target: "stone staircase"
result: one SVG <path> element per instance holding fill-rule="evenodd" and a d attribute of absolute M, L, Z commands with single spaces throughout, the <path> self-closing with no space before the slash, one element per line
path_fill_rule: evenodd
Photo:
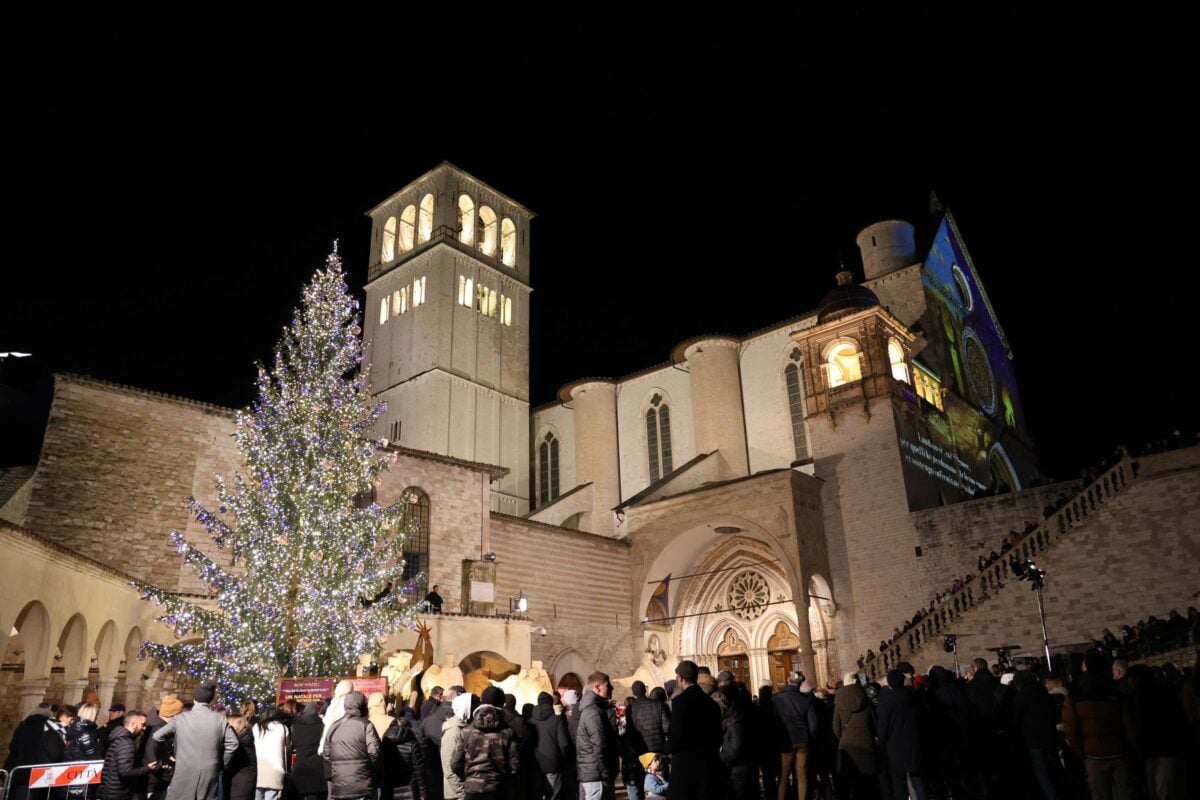
<path fill-rule="evenodd" d="M 1009 562 L 1014 559 L 1021 561 L 1032 559 L 1065 538 L 1081 535 L 1079 528 L 1099 512 L 1105 502 L 1126 490 L 1136 478 L 1133 460 L 1126 454 L 1115 465 L 1073 496 L 1052 516 L 1043 520 L 1041 525 L 1023 537 L 1018 545 L 1006 553 L 958 591 L 943 597 L 941 605 L 914 624 L 907 621 L 901 627 L 902 635 L 885 650 L 863 661 L 861 671 L 871 680 L 878 680 L 902 661 L 911 661 L 919 651 L 935 643 L 941 648 L 940 635 L 957 629 L 964 615 L 981 606 L 1019 580 L 1011 573 Z"/>

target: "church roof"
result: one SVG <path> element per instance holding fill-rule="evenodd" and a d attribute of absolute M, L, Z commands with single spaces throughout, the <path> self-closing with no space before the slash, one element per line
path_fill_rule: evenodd
<path fill-rule="evenodd" d="M 31 478 L 37 465 L 28 465 L 4 468 L 0 468 L 0 507 L 4 506 L 7 501 Z"/>
<path fill-rule="evenodd" d="M 844 269 L 837 274 L 837 286 L 824 296 L 818 307 L 817 316 L 818 324 L 823 324 L 855 312 L 880 305 L 879 298 L 868 288 L 854 282 L 852 274 Z"/>
<path fill-rule="evenodd" d="M 209 413 L 232 417 L 237 413 L 235 409 L 174 395 L 103 380 L 89 376 L 70 373 L 55 373 L 54 378 L 58 381 L 95 387 L 120 393 L 150 399 L 169 402 L 190 407 Z"/>

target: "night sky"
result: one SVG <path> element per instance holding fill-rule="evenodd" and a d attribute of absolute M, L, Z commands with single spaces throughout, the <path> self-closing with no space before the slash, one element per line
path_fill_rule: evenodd
<path fill-rule="evenodd" d="M 5 191 L 9 251 L 0 288 L 0 350 L 30 350 L 35 358 L 0 365 L 0 464 L 33 463 L 48 401 L 50 372 L 68 371 L 226 405 L 249 403 L 256 360 L 267 360 L 305 282 L 338 237 L 354 286 L 365 283 L 370 222 L 362 213 L 441 160 L 450 160 L 538 213 L 532 231 L 532 402 L 541 405 L 566 381 L 588 375 L 619 376 L 666 360 L 677 341 L 706 332 L 743 333 L 815 308 L 842 260 L 862 279 L 854 233 L 872 221 L 900 216 L 917 224 L 922 255 L 931 235 L 929 190 L 952 210 L 1010 341 L 1027 417 L 1046 471 L 1069 478 L 1114 448 L 1200 427 L 1200 406 L 1188 390 L 1200 353 L 1194 328 L 1195 160 L 1189 26 L 1098 6 L 857 3 L 721 4 L 721 10 L 569 3 L 482 12 L 463 4 L 390 4 L 387 12 L 340 4 L 334 17 L 299 10 L 176 5 L 138 11 L 114 5 L 9 12 Z"/>

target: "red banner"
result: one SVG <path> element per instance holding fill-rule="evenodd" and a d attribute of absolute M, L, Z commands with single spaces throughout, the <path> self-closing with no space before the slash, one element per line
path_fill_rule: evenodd
<path fill-rule="evenodd" d="M 280 679 L 277 695 L 277 702 L 281 704 L 290 698 L 302 704 L 318 701 L 328 701 L 332 696 L 335 685 L 341 679 L 310 677 L 308 678 Z M 376 677 L 374 678 L 353 678 L 354 689 L 368 697 L 373 693 L 388 694 L 387 678 Z"/>
<path fill-rule="evenodd" d="M 94 784 L 100 784 L 103 762 L 81 762 L 75 763 L 31 767 L 29 788 L 41 788 L 75 786 Z"/>

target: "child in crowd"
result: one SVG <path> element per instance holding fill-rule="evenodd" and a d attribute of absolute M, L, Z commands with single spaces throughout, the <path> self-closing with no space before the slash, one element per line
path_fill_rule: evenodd
<path fill-rule="evenodd" d="M 667 798 L 669 785 L 662 775 L 662 763 L 658 754 L 654 753 L 645 753 L 639 757 L 639 761 L 646 772 L 644 786 L 645 800 L 663 800 Z"/>

